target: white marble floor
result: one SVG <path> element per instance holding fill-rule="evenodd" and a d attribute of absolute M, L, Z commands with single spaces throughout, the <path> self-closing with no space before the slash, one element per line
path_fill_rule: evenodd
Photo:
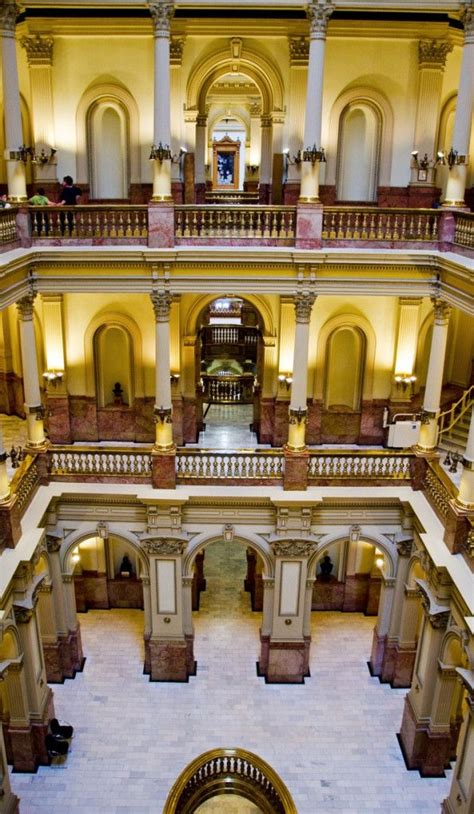
<path fill-rule="evenodd" d="M 312 631 L 311 676 L 303 686 L 267 685 L 256 676 L 260 614 L 252 614 L 242 583 L 245 571 L 245 550 L 233 544 L 218 543 L 206 550 L 207 591 L 202 595 L 201 610 L 195 614 L 197 673 L 187 684 L 150 683 L 142 673 L 142 647 L 143 616 L 140 611 L 119 610 L 90 612 L 80 617 L 87 660 L 83 674 L 54 688 L 57 715 L 72 722 L 76 729 L 70 753 L 62 766 L 41 767 L 36 775 L 12 775 L 13 790 L 21 797 L 21 814 L 150 814 L 161 811 L 169 789 L 181 770 L 202 751 L 218 746 L 241 746 L 259 754 L 279 772 L 292 794 L 300 814 L 439 814 L 441 802 L 448 792 L 451 770 L 445 779 L 421 779 L 418 773 L 406 771 L 395 735 L 400 726 L 405 692 L 382 685 L 368 674 L 367 664 L 374 620 L 358 614 L 314 613 Z"/>

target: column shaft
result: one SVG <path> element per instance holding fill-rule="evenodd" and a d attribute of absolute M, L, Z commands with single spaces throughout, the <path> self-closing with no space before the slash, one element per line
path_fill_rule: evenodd
<path fill-rule="evenodd" d="M 168 292 L 153 292 L 151 298 L 155 314 L 156 326 L 155 396 L 155 412 L 156 428 L 155 445 L 158 450 L 173 449 L 172 407 L 171 386 L 170 355 L 170 326 L 169 322 L 172 297 Z"/>
<path fill-rule="evenodd" d="M 444 302 L 437 300 L 434 305 L 434 321 L 429 361 L 425 390 L 423 408 L 425 415 L 421 427 L 418 449 L 422 451 L 430 451 L 435 448 L 437 439 L 437 417 L 439 412 L 447 341 L 450 311 L 450 307 Z"/>
<path fill-rule="evenodd" d="M 308 368 L 309 339 L 310 323 L 312 307 L 315 301 L 315 295 L 305 292 L 295 296 L 295 307 L 296 321 L 294 350 L 291 395 L 289 415 L 289 426 L 288 447 L 292 450 L 300 450 L 305 448 L 305 425 L 307 410 L 307 390 Z"/>
<path fill-rule="evenodd" d="M 462 5 L 461 17 L 464 24 L 464 43 L 454 125 L 452 148 L 461 156 L 468 156 L 472 120 L 474 96 L 474 5 L 472 0 L 467 0 Z M 449 172 L 444 202 L 443 206 L 463 206 L 467 171 L 467 162 L 453 166 Z"/>
<path fill-rule="evenodd" d="M 195 162 L 195 184 L 206 184 L 206 172 L 205 168 L 206 162 L 207 123 L 207 116 L 198 115 L 196 122 Z"/>
<path fill-rule="evenodd" d="M 45 441 L 41 404 L 41 396 L 38 372 L 37 354 L 33 318 L 34 293 L 22 298 L 17 304 L 19 316 L 20 340 L 23 371 L 23 382 L 25 398 L 25 410 L 27 415 L 28 445 L 35 447 L 40 447 L 44 445 Z"/>
<path fill-rule="evenodd" d="M 463 467 L 457 500 L 461 505 L 470 509 L 474 508 L 474 405 L 471 412 L 470 424 L 466 448 L 464 454 L 462 463 Z"/>
<path fill-rule="evenodd" d="M 16 18 L 20 11 L 15 1 L 4 4 L 0 11 L 2 67 L 5 134 L 6 150 L 16 152 L 23 144 L 23 136 L 17 63 L 15 34 Z M 11 201 L 18 202 L 25 201 L 27 197 L 25 165 L 24 161 L 13 159 L 7 159 L 8 196 Z"/>
<path fill-rule="evenodd" d="M 150 2 L 148 3 L 154 26 L 154 127 L 153 136 L 155 146 L 161 145 L 170 152 L 171 135 L 170 114 L 170 32 L 171 22 L 174 12 L 174 7 L 172 3 L 162 2 Z M 171 152 L 168 157 L 154 160 L 153 201 L 166 201 L 171 199 Z"/>

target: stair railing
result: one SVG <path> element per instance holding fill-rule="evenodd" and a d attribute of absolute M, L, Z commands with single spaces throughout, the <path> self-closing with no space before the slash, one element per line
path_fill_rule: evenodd
<path fill-rule="evenodd" d="M 462 396 L 457 402 L 453 403 L 449 409 L 441 413 L 438 418 L 438 443 L 441 437 L 441 436 L 446 434 L 455 426 L 465 413 L 471 406 L 474 400 L 474 385 L 473 385 L 464 392 Z"/>

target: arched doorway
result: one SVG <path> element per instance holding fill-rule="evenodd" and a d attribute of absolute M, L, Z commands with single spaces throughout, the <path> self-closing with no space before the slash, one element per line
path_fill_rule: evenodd
<path fill-rule="evenodd" d="M 111 98 L 97 100 L 88 111 L 87 120 L 87 153 L 90 161 L 89 174 L 91 181 L 91 198 L 98 199 L 115 199 L 122 200 L 128 198 L 129 188 L 129 134 L 128 111 L 118 100 Z"/>
<path fill-rule="evenodd" d="M 204 308 L 198 321 L 198 336 L 196 366 L 197 375 L 196 390 L 199 396 L 202 421 L 200 429 L 206 432 L 199 440 L 205 446 L 232 448 L 244 447 L 255 444 L 257 440 L 253 433 L 259 433 L 259 401 L 257 395 L 263 372 L 263 360 L 262 323 L 260 315 L 254 306 L 242 298 L 233 296 L 217 298 Z"/>

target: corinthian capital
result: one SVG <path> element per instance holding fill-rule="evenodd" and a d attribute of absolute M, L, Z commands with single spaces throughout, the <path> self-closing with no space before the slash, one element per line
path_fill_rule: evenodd
<path fill-rule="evenodd" d="M 21 38 L 20 43 L 25 48 L 29 65 L 52 65 L 54 39 L 49 36 L 42 36 L 38 34 Z"/>
<path fill-rule="evenodd" d="M 445 301 L 438 299 L 433 300 L 434 319 L 435 323 L 439 324 L 443 324 L 448 323 L 451 312 L 451 308 Z"/>
<path fill-rule="evenodd" d="M 170 317 L 170 312 L 172 301 L 172 295 L 168 292 L 161 292 L 153 291 L 150 296 L 151 298 L 155 316 L 155 320 L 158 322 L 168 321 Z"/>
<path fill-rule="evenodd" d="M 26 295 L 17 302 L 17 307 L 20 319 L 23 321 L 33 320 L 34 300 L 36 295 L 33 293 L 31 293 Z"/>
<path fill-rule="evenodd" d="M 419 67 L 428 67 L 444 69 L 446 61 L 447 54 L 453 50 L 452 44 L 446 41 L 440 40 L 420 40 L 418 49 Z"/>
<path fill-rule="evenodd" d="M 302 292 L 297 294 L 296 294 L 294 299 L 296 320 L 297 323 L 308 323 L 310 320 L 312 307 L 316 299 L 314 294 L 307 292 Z"/>
<path fill-rule="evenodd" d="M 310 28 L 311 34 L 323 39 L 325 38 L 329 19 L 333 12 L 334 8 L 334 4 L 329 0 L 312 0 L 307 7 L 307 15 L 310 21 Z"/>
<path fill-rule="evenodd" d="M 474 4 L 473 0 L 462 0 L 460 7 L 460 18 L 464 26 L 465 38 L 471 41 L 474 36 Z"/>
<path fill-rule="evenodd" d="M 13 0 L 0 0 L 0 27 L 3 32 L 8 32 L 14 35 L 15 31 L 17 18 L 20 13 L 20 6 Z"/>
<path fill-rule="evenodd" d="M 155 36 L 169 36 L 171 21 L 174 15 L 174 4 L 165 0 L 160 0 L 153 2 L 148 2 L 148 5 L 153 22 Z"/>

